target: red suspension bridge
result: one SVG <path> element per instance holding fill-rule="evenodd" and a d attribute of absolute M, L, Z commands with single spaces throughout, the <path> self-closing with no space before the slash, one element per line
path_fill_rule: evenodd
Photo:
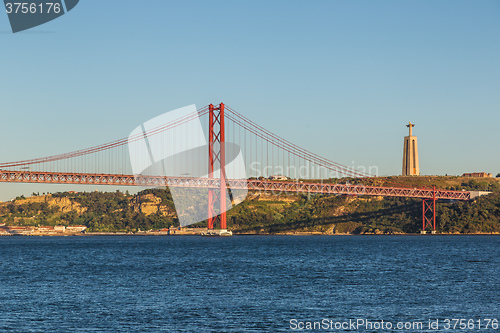
<path fill-rule="evenodd" d="M 179 118 L 139 132 L 128 137 L 105 144 L 62 154 L 22 161 L 0 163 L 0 182 L 67 184 L 115 185 L 142 186 L 161 186 L 208 189 L 208 223 L 209 229 L 219 225 L 221 229 L 226 229 L 226 200 L 220 200 L 228 187 L 233 190 L 270 191 L 275 193 L 290 192 L 419 198 L 423 199 L 423 230 L 430 226 L 435 231 L 435 205 L 437 200 L 471 200 L 471 192 L 418 188 L 369 186 L 348 184 L 335 184 L 330 180 L 344 177 L 361 178 L 373 177 L 371 175 L 329 160 L 300 147 L 265 129 L 222 103 L 216 106 L 211 104 L 194 112 Z M 185 172 L 193 165 L 201 162 L 184 158 L 173 158 L 163 161 L 162 172 L 155 174 L 134 174 L 131 166 L 128 146 L 147 137 L 153 138 L 169 132 L 169 143 L 161 142 L 163 150 L 190 141 L 203 140 L 207 142 L 208 157 L 205 166 L 206 176 L 200 177 Z M 233 163 L 226 163 L 226 148 L 229 141 L 239 147 L 246 172 L 246 178 L 227 176 L 238 174 L 230 169 L 238 167 Z M 203 132 L 185 133 L 182 126 L 196 121 L 200 122 Z M 145 149 L 132 156 L 136 159 L 148 159 L 152 152 Z M 271 180 L 277 175 L 287 180 Z"/>

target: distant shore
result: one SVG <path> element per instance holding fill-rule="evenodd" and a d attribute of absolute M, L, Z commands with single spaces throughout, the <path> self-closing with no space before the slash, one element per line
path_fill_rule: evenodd
<path fill-rule="evenodd" d="M 235 233 L 234 236 L 466 236 L 489 235 L 500 235 L 500 232 L 484 233 L 438 233 L 433 234 L 429 233 L 424 234 L 418 233 L 405 233 L 383 234 L 366 233 L 362 234 L 342 233 L 332 234 L 328 234 L 316 232 L 295 232 L 291 233 L 271 233 L 267 234 L 263 233 Z M 0 234 L 0 237 L 7 237 L 11 236 L 16 237 L 20 236 L 27 237 L 76 237 L 103 236 L 167 236 L 171 237 L 186 236 L 202 236 L 202 233 L 182 233 L 172 234 L 153 232 L 135 232 L 137 233 L 129 232 L 130 233 L 122 232 L 85 232 L 87 233 L 55 234 Z"/>
<path fill-rule="evenodd" d="M 227 225 L 234 235 L 409 235 L 420 234 L 424 217 L 432 219 L 431 209 L 423 213 L 421 199 L 398 197 L 305 194 L 301 193 L 282 195 L 266 192 L 250 191 L 244 200 L 227 212 Z M 147 189 L 133 195 L 119 192 L 80 192 L 70 191 L 20 197 L 0 204 L 0 234 L 46 235 L 63 236 L 84 233 L 88 235 L 196 235 L 207 231 L 206 224 L 197 224 L 190 227 L 179 227 L 180 223 L 170 189 Z M 370 186 L 395 186 L 418 188 L 434 186 L 438 189 L 461 191 L 480 191 L 492 193 L 467 201 L 440 200 L 435 207 L 435 223 L 427 223 L 427 228 L 435 226 L 441 235 L 483 235 L 500 234 L 500 217 L 497 210 L 500 205 L 500 178 L 479 178 L 448 176 L 394 177 L 363 179 L 330 179 L 329 183 L 348 183 Z"/>

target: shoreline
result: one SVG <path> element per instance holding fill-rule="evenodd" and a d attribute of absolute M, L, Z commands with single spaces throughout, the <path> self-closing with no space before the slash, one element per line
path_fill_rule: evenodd
<path fill-rule="evenodd" d="M 500 236 L 500 232 L 484 233 L 469 233 L 465 234 L 461 233 L 440 233 L 432 234 L 408 233 L 386 234 L 372 234 L 368 233 L 362 234 L 354 234 L 346 233 L 338 234 L 308 233 L 303 232 L 301 233 L 284 233 L 268 234 L 260 233 L 262 234 L 248 233 L 234 233 L 233 236 L 313 236 L 325 236 L 332 237 L 339 236 L 337 237 L 354 236 Z M 198 236 L 202 237 L 202 235 L 197 233 L 176 234 L 156 233 L 136 233 L 114 232 L 86 232 L 88 233 L 74 234 L 0 234 L 0 237 L 80 237 L 105 236 L 137 236 L 141 237 L 160 236 L 176 237 L 191 236 Z"/>

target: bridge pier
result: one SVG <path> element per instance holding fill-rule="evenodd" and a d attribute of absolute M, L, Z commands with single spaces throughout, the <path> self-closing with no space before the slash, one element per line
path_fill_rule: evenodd
<path fill-rule="evenodd" d="M 435 235 L 436 229 L 436 188 L 437 187 L 433 186 L 433 198 L 429 199 L 422 199 L 422 230 L 421 234 L 426 234 L 426 229 L 429 225 L 432 229 L 431 233 Z"/>

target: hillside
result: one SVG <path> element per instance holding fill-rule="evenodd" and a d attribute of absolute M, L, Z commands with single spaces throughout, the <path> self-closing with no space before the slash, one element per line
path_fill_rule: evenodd
<path fill-rule="evenodd" d="M 332 234 L 384 234 L 417 233 L 421 227 L 422 212 L 421 199 L 396 198 L 308 195 L 273 195 L 255 192 L 249 194 L 243 202 L 227 213 L 228 227 L 236 233 L 257 234 L 309 233 Z M 178 225 L 177 217 L 170 192 L 162 189 L 149 189 L 132 196 L 120 192 L 110 193 L 93 192 L 87 193 L 64 192 L 26 198 L 20 196 L 11 202 L 0 203 L 0 223 L 4 223 L 8 226 L 71 225 L 86 225 L 89 231 L 112 232 L 135 232 L 139 230 L 160 229 Z M 494 193 L 469 202 L 439 202 L 437 212 L 438 232 L 449 233 L 500 233 L 500 179 L 475 179 L 451 177 L 382 177 L 374 179 L 342 179 L 341 182 L 360 183 L 371 185 L 402 186 L 422 187 L 435 185 L 439 188 L 490 191 Z M 202 227 L 206 226 L 206 222 L 200 222 L 194 226 Z"/>

